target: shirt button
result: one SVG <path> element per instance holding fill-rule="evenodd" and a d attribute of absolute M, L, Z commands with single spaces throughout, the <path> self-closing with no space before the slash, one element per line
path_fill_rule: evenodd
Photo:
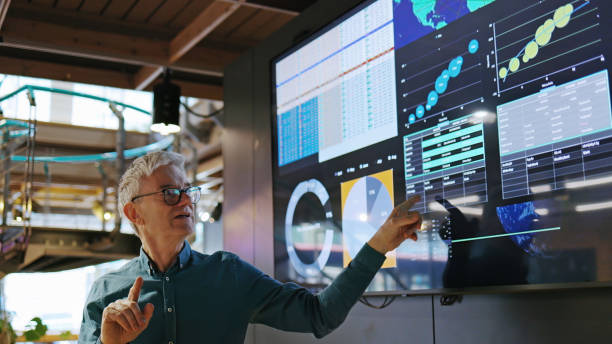
<path fill-rule="evenodd" d="M 172 307 L 168 307 L 167 311 L 168 309 L 168 312 L 172 312 L 173 311 Z"/>
<path fill-rule="evenodd" d="M 167 279 L 165 280 L 169 282 L 170 280 L 170 278 L 169 277 L 164 278 Z"/>

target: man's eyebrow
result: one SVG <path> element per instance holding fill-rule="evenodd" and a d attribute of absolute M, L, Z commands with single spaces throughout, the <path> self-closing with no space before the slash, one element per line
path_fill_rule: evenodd
<path fill-rule="evenodd" d="M 180 188 L 175 184 L 164 184 L 159 186 L 160 189 L 169 188 Z M 184 187 L 190 187 L 193 185 L 190 183 L 186 183 Z"/>

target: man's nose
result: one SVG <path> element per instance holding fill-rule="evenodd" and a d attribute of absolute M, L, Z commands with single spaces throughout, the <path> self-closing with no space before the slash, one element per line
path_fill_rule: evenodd
<path fill-rule="evenodd" d="M 182 192 L 179 197 L 180 197 L 179 201 L 176 205 L 176 206 L 180 206 L 191 205 L 191 198 L 184 192 Z"/>

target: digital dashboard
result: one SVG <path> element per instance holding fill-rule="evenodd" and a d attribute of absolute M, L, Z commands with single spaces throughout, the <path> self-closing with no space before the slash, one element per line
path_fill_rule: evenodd
<path fill-rule="evenodd" d="M 390 253 L 369 287 L 368 292 L 403 293 L 436 292 L 448 289 L 481 287 L 587 285 L 612 282 L 612 126 L 609 66 L 612 4 L 604 0 L 381 0 L 364 2 L 273 60 L 273 175 L 275 278 L 284 281 L 294 281 L 317 289 L 326 286 L 345 268 L 398 204 L 413 195 L 421 196 L 415 207 L 424 219 L 418 242 L 407 241 Z"/>

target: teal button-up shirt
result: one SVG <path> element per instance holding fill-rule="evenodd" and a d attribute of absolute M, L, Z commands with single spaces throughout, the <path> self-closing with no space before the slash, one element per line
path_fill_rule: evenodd
<path fill-rule="evenodd" d="M 345 270 L 334 280 L 332 284 L 316 295 L 293 283 L 280 283 L 232 253 L 222 252 L 206 255 L 192 250 L 186 241 L 175 265 L 164 273 L 157 270 L 142 248 L 139 257 L 133 259 L 117 271 L 106 274 L 94 282 L 85 306 L 78 343 L 100 343 L 102 312 L 107 305 L 119 299 L 126 298 L 137 276 L 142 276 L 144 281 L 138 302 L 142 310 L 146 303 L 152 303 L 156 308 L 148 326 L 133 343 L 243 343 L 248 323 L 262 323 L 281 330 L 312 333 L 319 338 L 329 333 L 343 322 L 351 308 L 362 294 L 386 258 L 366 244 Z"/>

